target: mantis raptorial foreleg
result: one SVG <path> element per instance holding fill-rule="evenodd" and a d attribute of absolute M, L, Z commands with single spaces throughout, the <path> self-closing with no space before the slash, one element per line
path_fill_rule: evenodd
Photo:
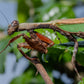
<path fill-rule="evenodd" d="M 13 42 L 17 39 L 24 35 L 25 34 L 20 34 L 16 36 L 11 39 L 7 45 L 0 53 L 1 53 Z"/>
<path fill-rule="evenodd" d="M 17 46 L 18 49 L 22 55 L 26 58 L 31 61 L 36 60 L 37 60 L 37 57 L 32 58 L 30 57 L 22 51 L 21 47 L 29 49 L 33 49 L 26 43 L 19 43 Z"/>
<path fill-rule="evenodd" d="M 30 45 L 25 42 L 26 43 L 19 43 L 18 46 L 28 49 L 33 49 Z"/>

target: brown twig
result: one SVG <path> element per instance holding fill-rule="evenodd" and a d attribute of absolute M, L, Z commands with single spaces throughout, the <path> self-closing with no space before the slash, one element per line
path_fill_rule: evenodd
<path fill-rule="evenodd" d="M 26 54 L 23 52 L 19 45 L 17 47 L 23 56 L 31 62 L 36 68 L 39 73 L 40 73 L 46 84 L 53 84 L 51 80 L 46 71 L 40 62 L 40 60 L 35 56 L 31 57 L 31 58 Z"/>
<path fill-rule="evenodd" d="M 53 84 L 53 83 L 48 75 L 46 71 L 40 62 L 40 60 L 35 56 L 37 55 L 31 55 L 32 57 L 31 58 L 21 50 L 19 46 L 18 47 L 19 50 L 26 59 L 30 60 L 30 61 L 36 68 L 39 73 L 40 73 L 46 84 Z"/>
<path fill-rule="evenodd" d="M 39 73 L 40 73 L 46 84 L 53 84 L 53 83 L 48 75 L 46 71 L 40 62 L 38 58 L 37 60 L 30 61 L 32 62 L 32 63 L 36 68 Z"/>

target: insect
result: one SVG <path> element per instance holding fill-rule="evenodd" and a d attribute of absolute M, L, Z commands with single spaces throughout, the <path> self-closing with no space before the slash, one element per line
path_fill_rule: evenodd
<path fill-rule="evenodd" d="M 25 38 L 25 43 L 19 43 L 17 47 L 18 49 L 22 54 L 24 56 L 28 59 L 31 60 L 36 60 L 36 58 L 31 58 L 26 55 L 21 49 L 21 47 L 29 49 L 36 49 L 38 51 L 46 54 L 48 52 L 47 47 L 50 47 L 54 45 L 54 42 L 48 38 L 34 31 L 34 29 L 41 29 L 39 28 L 47 29 L 45 28 L 51 29 L 57 32 L 58 32 L 63 35 L 67 37 L 69 40 L 74 42 L 75 44 L 74 43 L 74 48 L 72 58 L 72 64 L 76 72 L 80 79 L 82 78 L 80 76 L 75 65 L 75 59 L 78 48 L 78 43 L 75 37 L 73 36 L 75 36 L 79 37 L 84 38 L 84 32 L 79 31 L 77 32 L 71 32 L 64 30 L 63 29 L 59 27 L 59 25 L 66 24 L 76 24 L 80 23 L 78 24 L 84 23 L 84 18 L 78 18 L 76 19 L 69 19 L 59 20 L 43 23 L 23 23 L 19 24 L 17 20 L 16 22 L 16 20 L 12 22 L 13 23 L 9 25 L 8 30 L 8 34 L 10 35 L 14 33 L 14 32 L 23 31 L 25 30 L 29 32 L 31 37 L 30 39 L 27 35 L 23 34 L 18 35 L 10 40 L 8 44 L 5 49 L 0 52 L 0 53 L 4 51 L 10 44 L 11 43 L 17 39 L 22 36 L 23 38 L 24 40 Z"/>

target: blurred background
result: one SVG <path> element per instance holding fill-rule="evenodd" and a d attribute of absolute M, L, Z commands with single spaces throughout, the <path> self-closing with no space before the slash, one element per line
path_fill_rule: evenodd
<path fill-rule="evenodd" d="M 8 26 L 13 20 L 17 20 L 21 23 L 26 22 L 45 22 L 58 19 L 77 18 L 84 17 L 84 0 L 0 0 L 0 51 L 4 49 L 10 39 L 19 34 L 23 32 L 16 32 L 13 35 L 9 36 L 7 34 L 7 30 Z M 75 72 L 71 63 L 72 53 L 74 44 L 68 41 L 67 38 L 57 33 L 63 45 L 64 43 L 68 44 L 64 46 L 58 44 L 60 44 L 60 43 L 55 34 L 56 33 L 49 29 L 38 29 L 40 30 L 35 30 L 42 34 L 48 37 L 55 42 L 55 45 L 53 47 L 49 48 L 48 49 L 48 53 L 46 54 L 42 54 L 38 52 L 37 56 L 38 56 L 41 61 L 41 62 L 47 71 L 54 84 L 83 84 L 84 82 L 84 78 L 82 82 L 80 81 L 79 80 Z M 4 52 L 0 54 L 0 84 L 45 84 L 44 81 L 40 75 L 41 74 L 35 75 L 37 70 L 36 69 L 30 62 L 21 55 L 17 48 L 17 44 L 21 42 L 21 43 L 25 41 L 21 38 L 19 38 L 19 39 L 12 43 Z M 84 77 L 84 49 L 83 47 L 84 45 L 83 39 L 78 38 L 78 41 L 82 41 L 82 47 L 79 47 L 79 48 L 76 59 L 76 66 L 80 74 Z M 34 52 L 34 51 L 23 49 L 25 53 L 27 53 L 30 57 L 32 54 L 30 53 Z M 30 34 L 25 31 L 24 32 L 28 35 Z"/>

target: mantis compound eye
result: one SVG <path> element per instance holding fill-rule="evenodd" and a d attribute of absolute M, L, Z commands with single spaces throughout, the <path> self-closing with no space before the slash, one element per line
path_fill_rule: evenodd
<path fill-rule="evenodd" d="M 14 33 L 14 32 L 18 30 L 19 22 L 16 20 L 14 20 L 8 27 L 8 35 L 10 35 Z"/>
<path fill-rule="evenodd" d="M 11 24 L 12 27 L 14 27 L 20 24 L 19 23 L 17 20 L 14 20 Z"/>

